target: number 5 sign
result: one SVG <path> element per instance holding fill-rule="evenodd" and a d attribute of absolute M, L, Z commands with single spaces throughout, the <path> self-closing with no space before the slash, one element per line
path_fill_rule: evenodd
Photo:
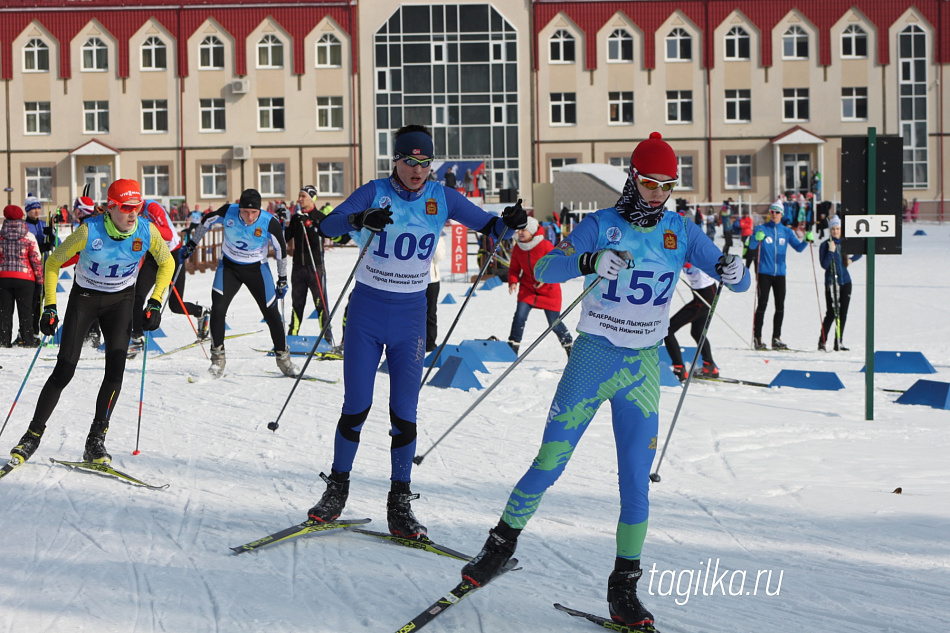
<path fill-rule="evenodd" d="M 891 215 L 849 215 L 844 217 L 845 238 L 896 237 L 896 227 L 895 216 Z"/>

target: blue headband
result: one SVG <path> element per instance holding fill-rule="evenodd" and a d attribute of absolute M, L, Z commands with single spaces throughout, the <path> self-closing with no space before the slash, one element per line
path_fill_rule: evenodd
<path fill-rule="evenodd" d="M 425 132 L 417 131 L 401 134 L 395 141 L 394 153 L 404 156 L 411 156 L 415 157 L 420 156 L 433 157 L 433 144 L 432 137 Z"/>

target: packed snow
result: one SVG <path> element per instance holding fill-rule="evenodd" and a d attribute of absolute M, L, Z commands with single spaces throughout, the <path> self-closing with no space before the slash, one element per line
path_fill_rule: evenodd
<path fill-rule="evenodd" d="M 817 352 L 820 313 L 814 276 L 817 248 L 789 254 L 788 298 L 782 339 L 798 352 L 750 351 L 753 292 L 723 295 L 709 336 L 723 376 L 769 383 L 781 369 L 833 371 L 845 384 L 840 392 L 691 382 L 652 495 L 651 523 L 644 551 L 640 595 L 663 633 L 831 631 L 841 633 L 945 631 L 950 620 L 950 410 L 895 404 L 899 393 L 921 378 L 950 383 L 950 227 L 930 224 L 904 228 L 903 256 L 877 256 L 876 350 L 922 351 L 939 372 L 931 375 L 876 374 L 873 420 L 865 420 L 865 259 L 849 268 L 856 283 L 845 338 L 849 352 Z M 157 491 L 50 464 L 47 458 L 80 459 L 103 367 L 100 353 L 88 347 L 33 459 L 0 482 L 0 631 L 22 633 L 73 631 L 122 632 L 395 631 L 457 583 L 461 562 L 344 531 L 315 536 L 236 556 L 228 549 L 306 519 L 306 511 L 325 490 L 318 473 L 328 470 L 345 385 L 301 381 L 275 432 L 269 430 L 293 384 L 264 352 L 271 344 L 254 302 L 242 289 L 227 315 L 231 333 L 258 332 L 227 342 L 227 375 L 217 381 L 205 377 L 209 363 L 199 347 L 147 361 L 138 455 L 134 457 L 143 362 L 130 360 L 107 440 L 116 468 L 168 489 Z M 606 581 L 614 561 L 614 531 L 619 510 L 616 460 L 608 410 L 597 414 L 562 478 L 548 493 L 518 544 L 522 570 L 508 574 L 431 623 L 427 631 L 593 631 L 593 625 L 553 610 L 554 602 L 606 616 Z M 549 336 L 413 471 L 414 509 L 435 541 L 474 555 L 497 520 L 509 492 L 533 459 L 565 357 L 554 336 Z M 377 373 L 376 402 L 363 431 L 345 517 L 374 519 L 368 527 L 385 531 L 389 468 L 388 376 Z M 516 299 L 502 286 L 473 296 L 450 341 L 507 336 Z M 483 392 L 425 386 L 420 397 L 418 450 L 421 455 Z M 55 347 L 42 350 L 0 442 L 6 451 L 27 428 L 40 389 L 54 366 Z M 0 349 L 0 407 L 12 403 L 33 357 L 33 349 Z M 327 254 L 330 302 L 336 301 L 358 254 L 356 248 L 336 248 Z M 442 295 L 453 294 L 458 303 L 439 305 L 440 341 L 461 307 L 469 282 L 451 275 L 445 261 Z M 159 344 L 167 351 L 195 339 L 184 317 L 165 312 Z M 682 389 L 663 386 L 659 442 L 662 447 Z M 210 305 L 212 273 L 189 275 L 185 298 Z M 342 377 L 342 362 L 313 361 L 307 373 L 335 380 Z M 547 327 L 540 312 L 529 316 L 523 350 Z M 488 387 L 509 365 L 487 362 L 490 374 L 475 374 Z M 582 292 L 578 278 L 563 285 L 565 307 Z M 307 319 L 300 333 L 317 335 L 317 320 Z M 689 290 L 681 283 L 672 310 L 681 306 Z M 768 308 L 764 336 L 770 339 L 772 307 Z M 692 345 L 687 328 L 679 332 L 680 343 Z M 342 308 L 333 322 L 339 338 Z"/>

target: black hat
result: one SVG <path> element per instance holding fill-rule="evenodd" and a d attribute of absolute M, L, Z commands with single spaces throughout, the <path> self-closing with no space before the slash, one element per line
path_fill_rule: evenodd
<path fill-rule="evenodd" d="M 241 195 L 239 203 L 239 208 L 244 209 L 261 209 L 261 194 L 255 189 L 246 189 Z"/>
<path fill-rule="evenodd" d="M 302 186 L 301 191 L 306 192 L 311 199 L 315 199 L 318 193 L 316 188 L 312 185 L 307 185 L 303 187 Z"/>

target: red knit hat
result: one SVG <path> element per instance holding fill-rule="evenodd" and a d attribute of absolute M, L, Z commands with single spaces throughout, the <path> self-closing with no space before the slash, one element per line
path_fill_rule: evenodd
<path fill-rule="evenodd" d="M 665 175 L 674 178 L 678 177 L 677 161 L 676 156 L 671 146 L 663 140 L 661 134 L 653 131 L 647 139 L 638 144 L 631 156 L 631 166 L 643 175 L 653 174 L 658 175 Z"/>
<path fill-rule="evenodd" d="M 5 219 L 10 220 L 23 220 L 25 216 L 24 212 L 22 208 L 16 205 L 7 205 L 4 209 L 3 214 Z"/>

